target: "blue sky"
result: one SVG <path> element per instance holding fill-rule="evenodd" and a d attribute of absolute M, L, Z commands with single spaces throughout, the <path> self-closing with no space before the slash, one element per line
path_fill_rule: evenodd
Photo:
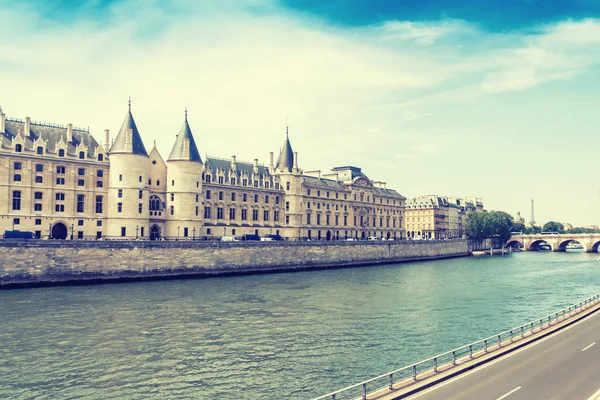
<path fill-rule="evenodd" d="M 0 3 L 0 105 L 9 117 L 89 126 L 99 141 L 105 128 L 116 134 L 126 110 L 127 97 L 132 95 L 134 116 L 148 149 L 155 143 L 163 156 L 167 156 L 188 106 L 191 126 L 202 154 L 268 162 L 268 151 L 277 151 L 284 137 L 286 115 L 290 124 L 290 138 L 302 169 L 326 171 L 335 165 L 359 165 L 372 179 L 382 180 L 409 198 L 424 194 L 483 196 L 488 208 L 529 215 L 530 198 L 536 199 L 536 221 L 558 220 L 579 225 L 600 224 L 597 150 L 600 146 L 600 2 L 595 0 L 561 1 L 383 1 L 251 0 L 247 1 L 139 0 L 6 0 Z"/>

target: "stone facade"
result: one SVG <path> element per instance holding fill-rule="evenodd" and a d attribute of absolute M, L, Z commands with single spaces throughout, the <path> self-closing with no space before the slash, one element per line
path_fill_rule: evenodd
<path fill-rule="evenodd" d="M 371 181 L 357 166 L 338 167 L 323 176 L 320 171 L 304 172 L 298 165 L 298 154 L 293 152 L 287 132 L 285 142 L 275 164 L 273 152 L 267 168 L 256 159 L 250 162 L 214 157 L 202 160 L 188 121 L 186 111 L 184 123 L 174 139 L 174 145 L 166 162 L 155 147 L 147 152 L 130 107 L 111 147 L 109 131 L 105 131 L 105 144 L 101 147 L 88 131 L 71 127 L 36 123 L 27 118 L 23 121 L 7 118 L 0 108 L 0 199 L 0 233 L 9 230 L 32 231 L 40 238 L 77 239 L 92 238 L 207 239 L 248 234 L 279 235 L 291 240 L 305 239 L 324 240 L 374 237 L 388 239 L 405 238 L 404 221 L 405 198 L 383 182 Z"/>
<path fill-rule="evenodd" d="M 475 212 L 483 212 L 483 200 L 479 198 L 471 198 L 465 197 L 461 198 L 432 195 L 427 195 L 409 200 L 406 205 L 406 226 L 407 236 L 412 239 L 434 239 L 457 238 L 464 237 L 466 226 L 466 217 L 468 213 Z"/>
<path fill-rule="evenodd" d="M 81 242 L 75 243 L 67 241 L 24 241 L 20 243 L 0 241 L 3 256 L 0 260 L 0 288 L 9 286 L 109 280 L 144 279 L 290 270 L 352 266 L 465 256 L 470 254 L 466 240 L 427 241 L 429 242 L 411 241 L 367 241 L 355 242 L 337 241 L 316 243 L 312 242 L 252 242 L 240 243 L 204 242 L 111 241 Z"/>

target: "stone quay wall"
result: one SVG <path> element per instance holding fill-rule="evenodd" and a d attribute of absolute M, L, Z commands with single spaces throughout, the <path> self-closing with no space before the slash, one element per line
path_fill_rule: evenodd
<path fill-rule="evenodd" d="M 331 268 L 402 262 L 465 256 L 469 255 L 469 247 L 466 240 L 429 241 L 348 242 L 344 241 L 326 242 L 170 242 L 135 241 L 75 241 L 29 240 L 0 240 L 0 288 L 28 286 L 91 283 L 110 281 L 145 280 L 252 273 Z"/>

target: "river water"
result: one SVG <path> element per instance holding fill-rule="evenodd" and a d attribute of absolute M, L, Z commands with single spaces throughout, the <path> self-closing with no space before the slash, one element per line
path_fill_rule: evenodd
<path fill-rule="evenodd" d="M 600 265 L 595 254 L 526 252 L 503 256 L 470 257 L 427 262 L 303 272 L 188 280 L 26 289 L 0 291 L 0 399 L 309 399 L 529 321 L 600 292 Z"/>

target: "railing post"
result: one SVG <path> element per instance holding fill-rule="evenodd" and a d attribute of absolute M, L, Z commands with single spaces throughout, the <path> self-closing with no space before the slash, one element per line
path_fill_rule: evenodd
<path fill-rule="evenodd" d="M 453 365 L 456 365 L 456 354 L 454 350 L 452 353 L 453 363 Z"/>
<path fill-rule="evenodd" d="M 524 335 L 524 331 L 523 326 L 520 327 L 521 331 L 521 337 L 525 336 Z"/>
<path fill-rule="evenodd" d="M 484 350 L 487 354 L 488 348 L 487 339 L 485 339 L 484 342 Z"/>
<path fill-rule="evenodd" d="M 413 365 L 412 369 L 413 373 L 413 380 L 417 381 L 417 370 L 416 365 Z"/>
<path fill-rule="evenodd" d="M 497 336 L 498 345 L 499 349 L 501 346 L 501 339 L 500 335 Z"/>
<path fill-rule="evenodd" d="M 548 317 L 548 327 L 550 327 L 551 322 L 551 318 L 549 315 Z"/>
<path fill-rule="evenodd" d="M 511 343 L 513 340 L 513 332 L 514 331 L 510 330 L 510 337 Z"/>
<path fill-rule="evenodd" d="M 543 330 L 543 322 L 541 318 L 540 321 L 540 330 Z"/>
<path fill-rule="evenodd" d="M 389 390 L 392 390 L 393 388 L 393 374 L 390 374 L 389 377 Z"/>
<path fill-rule="evenodd" d="M 438 365 L 437 362 L 437 357 L 436 357 L 433 359 L 434 363 L 434 372 L 437 372 Z"/>
<path fill-rule="evenodd" d="M 364 383 L 362 385 L 362 400 L 367 400 L 367 385 L 368 384 Z"/>
<path fill-rule="evenodd" d="M 535 323 L 531 322 L 531 332 L 529 333 L 533 333 L 534 328 L 534 324 Z"/>
<path fill-rule="evenodd" d="M 469 357 L 472 358 L 473 358 L 473 356 L 472 345 L 469 345 Z"/>

